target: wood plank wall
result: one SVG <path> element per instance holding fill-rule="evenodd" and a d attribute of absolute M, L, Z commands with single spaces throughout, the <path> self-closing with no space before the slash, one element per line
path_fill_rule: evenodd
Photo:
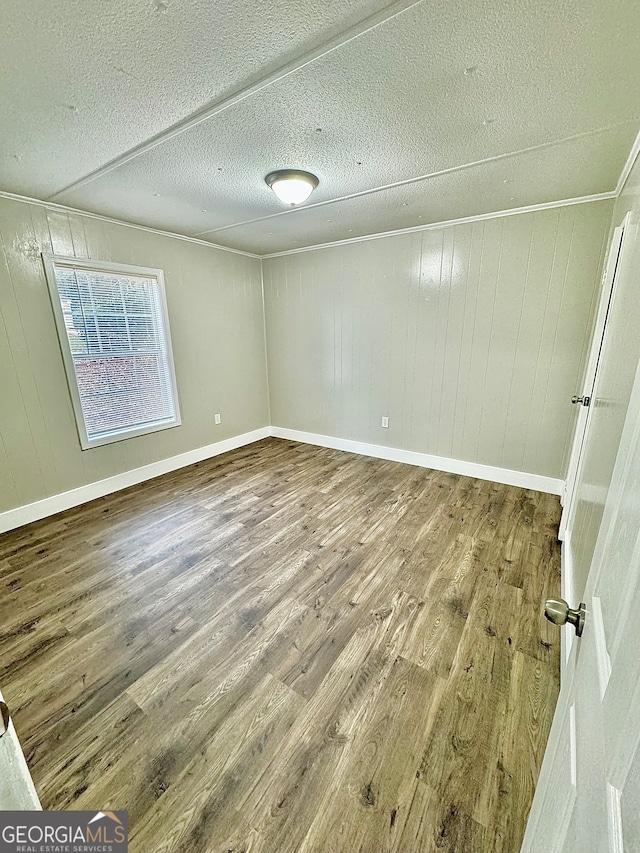
<path fill-rule="evenodd" d="M 16 507 L 267 425 L 268 423 L 260 260 L 103 220 L 0 198 L 0 511 Z M 165 273 L 167 298 L 182 419 L 181 427 L 81 452 L 41 258 L 42 251 L 70 256 L 162 268 Z M 214 413 L 222 414 L 222 425 L 214 426 Z"/>
<path fill-rule="evenodd" d="M 583 370 L 612 208 L 608 201 L 518 215 L 269 259 L 263 261 L 272 421 L 274 425 L 544 475 L 563 479 L 576 415 L 570 402 Z M 383 414 L 390 418 L 388 430 L 380 427 Z"/>

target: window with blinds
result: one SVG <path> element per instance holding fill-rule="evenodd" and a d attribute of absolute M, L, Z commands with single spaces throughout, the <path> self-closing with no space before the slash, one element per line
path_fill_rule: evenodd
<path fill-rule="evenodd" d="M 180 421 L 162 271 L 142 268 L 82 261 L 52 256 L 45 259 L 47 277 L 81 443 L 84 449 L 178 425 Z"/>

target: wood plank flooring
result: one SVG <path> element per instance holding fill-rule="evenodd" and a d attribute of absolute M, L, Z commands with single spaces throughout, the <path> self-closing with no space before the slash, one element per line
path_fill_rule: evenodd
<path fill-rule="evenodd" d="M 131 853 L 358 853 L 518 853 L 558 693 L 560 632 L 541 617 L 542 600 L 559 592 L 558 499 L 541 493 L 270 438 L 0 537 L 0 683 L 11 710 L 44 808 L 129 809 Z"/>

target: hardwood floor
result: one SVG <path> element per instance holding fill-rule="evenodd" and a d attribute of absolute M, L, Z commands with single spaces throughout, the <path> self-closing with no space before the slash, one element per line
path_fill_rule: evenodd
<path fill-rule="evenodd" d="M 0 683 L 11 710 L 44 808 L 129 809 L 131 853 L 170 851 L 225 853 L 430 853 L 518 853 L 558 693 L 560 632 L 540 615 L 544 597 L 559 594 L 558 499 L 541 493 L 270 438 L 2 536 L 0 540 Z"/>

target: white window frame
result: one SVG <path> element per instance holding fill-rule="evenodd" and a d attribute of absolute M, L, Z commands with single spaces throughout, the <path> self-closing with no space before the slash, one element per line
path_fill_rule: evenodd
<path fill-rule="evenodd" d="M 81 448 L 85 450 L 182 425 L 181 419 L 167 306 L 163 271 L 159 269 L 83 259 L 66 256 L 42 253 L 47 283 L 56 324 L 56 328 L 75 417 Z M 167 358 L 171 390 L 173 395 L 175 417 L 148 425 L 119 429 L 90 438 L 86 428 L 75 370 L 73 357 L 70 346 L 55 274 L 55 264 L 72 266 L 80 270 L 128 275 L 155 279 L 158 285 L 164 330 L 166 336 Z"/>

